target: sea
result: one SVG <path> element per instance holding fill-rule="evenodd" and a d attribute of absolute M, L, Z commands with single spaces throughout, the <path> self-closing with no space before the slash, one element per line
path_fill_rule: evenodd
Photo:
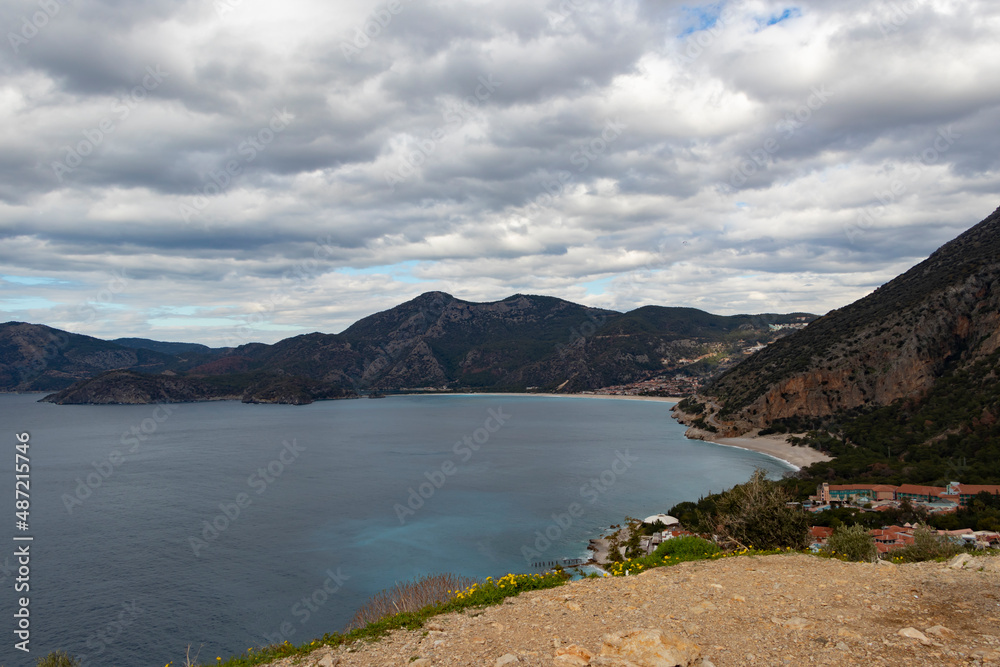
<path fill-rule="evenodd" d="M 514 395 L 416 395 L 320 402 L 305 406 L 252 405 L 230 402 L 124 406 L 62 406 L 40 403 L 38 394 L 0 394 L 4 457 L 0 496 L 7 499 L 7 528 L 0 531 L 0 637 L 0 665 L 30 665 L 52 650 L 64 650 L 90 665 L 136 667 L 184 664 L 186 651 L 204 665 L 251 648 L 286 640 L 298 644 L 343 628 L 359 608 L 377 591 L 427 574 L 448 573 L 480 578 L 541 571 L 562 560 L 586 558 L 588 541 L 629 516 L 643 518 L 746 480 L 757 466 L 777 477 L 793 467 L 763 454 L 686 439 L 683 427 L 670 418 L 670 402 Z M 15 481 L 26 461 L 30 484 L 16 497 Z"/>

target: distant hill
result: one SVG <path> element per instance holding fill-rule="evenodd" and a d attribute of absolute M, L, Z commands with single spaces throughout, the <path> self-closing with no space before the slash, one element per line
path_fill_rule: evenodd
<path fill-rule="evenodd" d="M 191 353 L 198 354 L 208 354 L 213 352 L 213 348 L 203 345 L 195 343 L 164 342 L 141 338 L 119 338 L 109 341 L 120 346 L 137 349 L 144 349 L 171 355 L 178 355 Z"/>
<path fill-rule="evenodd" d="M 67 387 L 80 380 L 89 378 L 112 369 L 131 369 L 148 373 L 158 373 L 172 369 L 178 365 L 176 357 L 147 349 L 137 349 L 87 336 L 70 333 L 42 325 L 14 322 L 0 323 L 0 391 L 52 391 Z"/>
<path fill-rule="evenodd" d="M 1000 473 L 1000 232 L 1000 209 L 934 253 L 927 259 L 854 304 L 832 312 L 753 355 L 703 389 L 696 402 L 720 431 L 733 435 L 757 429 L 785 431 L 816 431 L 810 441 L 837 454 L 839 461 L 818 466 L 842 477 L 873 476 L 917 482 L 946 481 L 965 475 L 994 478 Z"/>
<path fill-rule="evenodd" d="M 588 307 L 552 297 L 517 294 L 493 303 L 471 303 L 440 292 L 430 292 L 386 311 L 363 318 L 340 334 L 313 333 L 289 338 L 272 345 L 254 343 L 234 348 L 210 348 L 200 345 L 133 339 L 105 341 L 20 322 L 0 326 L 0 391 L 68 390 L 51 399 L 56 402 L 118 402 L 156 396 L 188 400 L 221 396 L 203 383 L 227 387 L 228 395 L 244 395 L 262 377 L 285 377 L 287 387 L 277 393 L 291 400 L 290 382 L 304 392 L 294 396 L 338 396 L 346 392 L 416 390 L 499 390 L 522 391 L 531 388 L 572 392 L 643 380 L 661 374 L 706 378 L 743 358 L 751 346 L 769 343 L 789 333 L 780 326 L 803 326 L 816 317 L 807 313 L 719 316 L 695 309 L 648 306 L 626 313 Z M 104 375 L 99 383 L 83 383 L 111 370 L 165 375 L 156 387 L 129 374 Z M 40 354 L 49 354 L 42 364 L 30 362 Z"/>

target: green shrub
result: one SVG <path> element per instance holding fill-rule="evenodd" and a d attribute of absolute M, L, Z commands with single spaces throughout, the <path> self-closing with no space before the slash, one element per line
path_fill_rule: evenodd
<path fill-rule="evenodd" d="M 965 551 L 963 547 L 947 538 L 939 535 L 927 528 L 918 528 L 914 533 L 914 544 L 895 550 L 891 554 L 892 560 L 904 562 L 917 562 L 931 560 L 943 560 Z"/>
<path fill-rule="evenodd" d="M 36 662 L 36 667 L 80 667 L 81 664 L 79 660 L 62 651 L 55 651 L 42 658 L 39 658 Z"/>
<path fill-rule="evenodd" d="M 656 559 L 661 560 L 669 556 L 674 561 L 699 560 L 720 551 L 719 547 L 712 542 L 696 536 L 688 536 L 670 539 L 659 545 L 652 555 Z"/>
<path fill-rule="evenodd" d="M 856 524 L 851 526 L 844 526 L 837 528 L 829 539 L 824 551 L 832 555 L 843 556 L 852 561 L 859 561 L 874 562 L 877 556 L 877 548 L 874 538 L 865 526 Z"/>

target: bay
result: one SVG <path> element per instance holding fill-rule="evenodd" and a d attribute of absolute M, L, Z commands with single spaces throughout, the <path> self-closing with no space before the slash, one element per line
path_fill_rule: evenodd
<path fill-rule="evenodd" d="M 27 664 L 57 648 L 85 658 L 85 664 L 132 666 L 182 664 L 187 645 L 205 663 L 275 641 L 299 643 L 343 628 L 360 606 L 376 591 L 420 575 L 447 572 L 476 577 L 540 571 L 534 564 L 584 556 L 588 539 L 627 516 L 646 516 L 746 480 L 756 466 L 778 475 L 792 467 L 762 454 L 685 439 L 683 427 L 671 420 L 668 402 L 506 395 L 393 396 L 385 399 L 321 402 L 306 406 L 247 405 L 223 402 L 146 406 L 59 406 L 37 403 L 39 395 L 0 395 L 0 419 L 9 453 L 0 491 L 10 504 L 10 535 L 31 535 L 30 589 L 31 659 L 6 641 L 0 651 L 4 665 Z M 30 432 L 31 484 L 30 531 L 14 529 L 14 433 Z M 0 556 L 0 613 L 9 620 L 16 610 L 14 542 Z"/>

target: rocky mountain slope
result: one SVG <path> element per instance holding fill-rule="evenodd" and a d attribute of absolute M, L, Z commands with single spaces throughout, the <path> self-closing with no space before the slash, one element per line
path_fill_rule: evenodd
<path fill-rule="evenodd" d="M 769 426 L 780 420 L 820 418 L 863 407 L 888 405 L 898 402 L 919 402 L 931 394 L 942 379 L 965 371 L 987 376 L 995 371 L 1000 341 L 1000 208 L 992 215 L 937 251 L 927 259 L 859 301 L 832 312 L 745 360 L 704 389 L 702 398 L 719 407 L 714 417 L 731 434 Z M 989 415 L 1000 414 L 986 406 Z"/>
<path fill-rule="evenodd" d="M 117 402 L 124 397 L 158 396 L 220 396 L 218 386 L 241 396 L 262 376 L 282 377 L 308 394 L 394 390 L 420 388 L 524 390 L 530 387 L 576 391 L 641 380 L 660 373 L 705 377 L 743 355 L 742 348 L 775 340 L 788 332 L 771 325 L 801 325 L 815 318 L 809 314 L 717 316 L 694 309 L 648 306 L 625 314 L 588 307 L 551 297 L 516 295 L 494 303 L 470 303 L 440 292 L 430 292 L 391 309 L 360 320 L 340 334 L 313 333 L 285 339 L 273 345 L 253 343 L 234 348 L 211 349 L 203 346 L 133 339 L 109 342 L 24 323 L 0 324 L 0 391 L 68 390 L 51 399 L 57 402 Z M 96 384 L 76 384 L 110 370 L 126 370 L 157 374 L 173 374 L 188 380 L 162 379 L 156 389 L 128 374 L 109 375 Z"/>
<path fill-rule="evenodd" d="M 581 581 L 553 589 L 523 593 L 499 606 L 439 616 L 419 630 L 400 630 L 375 643 L 361 643 L 336 649 L 321 648 L 306 657 L 290 658 L 269 667 L 351 667 L 475 665 L 496 666 L 722 667 L 756 665 L 1000 665 L 1000 564 L 997 557 L 978 559 L 963 569 L 932 562 L 905 565 L 848 563 L 804 555 L 778 555 L 683 563 L 675 567 L 653 569 L 636 576 Z"/>

